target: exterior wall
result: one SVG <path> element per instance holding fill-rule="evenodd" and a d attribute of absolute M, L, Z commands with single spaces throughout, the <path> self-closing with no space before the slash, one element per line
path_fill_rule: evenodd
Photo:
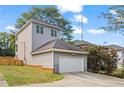
<path fill-rule="evenodd" d="M 17 39 L 17 43 L 16 41 L 17 45 L 17 56 L 19 59 L 24 61 L 24 63 L 28 64 L 32 59 L 31 53 L 32 51 L 32 23 L 31 23 L 26 27 L 24 28 L 22 32 L 18 34 Z"/>
<path fill-rule="evenodd" d="M 50 53 L 39 54 L 35 55 L 32 56 L 32 62 L 31 62 L 28 64 L 35 65 L 41 65 L 46 68 L 53 68 L 52 54 L 52 52 L 48 52 Z"/>
<path fill-rule="evenodd" d="M 124 59 L 124 55 L 123 51 L 117 51 L 117 54 L 120 60 L 117 62 L 117 66 L 118 68 L 122 68 L 123 63 Z"/>
<path fill-rule="evenodd" d="M 17 50 L 16 54 L 19 59 L 24 61 L 24 63 L 29 64 L 30 64 L 30 63 L 32 60 L 32 56 L 31 52 L 35 49 L 39 47 L 43 44 L 47 42 L 55 39 L 59 39 L 60 35 L 59 37 L 59 31 L 57 31 L 57 37 L 55 37 L 51 36 L 51 30 L 52 28 L 47 27 L 43 26 L 44 28 L 44 33 L 42 34 L 39 33 L 39 35 L 36 31 L 36 24 L 35 24 L 31 22 L 28 26 L 23 29 L 23 31 L 22 31 L 18 34 L 16 44 L 17 42 Z"/>
<path fill-rule="evenodd" d="M 57 37 L 55 37 L 51 36 L 51 30 L 52 28 L 47 27 L 43 26 L 44 28 L 43 34 L 41 34 L 36 32 L 36 25 L 40 25 L 39 24 L 33 23 L 32 37 L 32 43 L 33 41 L 32 46 L 33 51 L 34 50 L 39 47 L 43 44 L 47 42 L 55 39 L 59 39 L 59 31 L 57 31 Z M 41 26 L 42 26 L 42 25 L 41 24 Z"/>
<path fill-rule="evenodd" d="M 54 62 L 53 60 L 54 64 L 54 68 L 56 72 L 59 72 L 59 56 L 65 56 L 69 57 L 72 56 L 72 54 L 68 53 L 64 53 L 54 52 Z M 84 71 L 87 71 L 87 55 L 75 54 L 73 56 L 77 57 L 82 58 L 82 59 L 84 63 Z"/>

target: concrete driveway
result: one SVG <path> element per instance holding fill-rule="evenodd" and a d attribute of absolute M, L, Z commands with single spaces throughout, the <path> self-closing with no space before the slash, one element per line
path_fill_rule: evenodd
<path fill-rule="evenodd" d="M 72 73 L 64 74 L 64 79 L 62 80 L 49 83 L 36 84 L 26 85 L 22 87 L 28 86 L 26 87 L 124 87 L 124 79 L 121 79 L 109 76 L 102 75 L 93 73 L 86 72 L 84 73 Z"/>

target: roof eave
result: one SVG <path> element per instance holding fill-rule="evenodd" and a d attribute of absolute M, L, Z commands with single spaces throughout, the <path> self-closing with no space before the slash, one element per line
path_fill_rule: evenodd
<path fill-rule="evenodd" d="M 52 48 L 54 49 L 43 50 L 45 51 L 35 52 L 31 54 L 33 55 L 40 54 L 49 52 L 53 51 L 57 52 L 70 53 L 81 54 L 85 54 L 86 55 L 90 53 L 88 52 L 83 52 L 70 50 L 58 49 L 56 49 Z"/>
<path fill-rule="evenodd" d="M 16 36 L 20 34 L 23 30 L 23 29 L 29 25 L 32 21 L 32 19 L 31 19 L 27 21 L 16 34 Z"/>
<path fill-rule="evenodd" d="M 33 24 L 34 23 L 38 23 L 46 26 L 52 27 L 59 30 L 64 30 L 61 28 L 47 23 L 41 22 L 37 20 L 32 19 Z"/>
<path fill-rule="evenodd" d="M 40 22 L 36 20 L 32 19 L 31 19 L 27 21 L 16 34 L 17 35 L 22 32 L 24 28 L 28 26 L 31 22 L 36 23 L 37 23 L 47 26 L 52 27 L 59 30 L 63 31 L 63 29 L 52 25 L 47 23 Z"/>

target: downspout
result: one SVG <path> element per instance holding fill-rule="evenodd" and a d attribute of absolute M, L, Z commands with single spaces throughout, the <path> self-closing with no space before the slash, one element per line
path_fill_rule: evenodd
<path fill-rule="evenodd" d="M 52 51 L 52 65 L 53 73 L 56 72 L 54 68 L 54 51 Z"/>

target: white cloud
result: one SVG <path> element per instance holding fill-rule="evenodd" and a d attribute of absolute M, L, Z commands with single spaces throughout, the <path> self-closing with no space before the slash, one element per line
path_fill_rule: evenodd
<path fill-rule="evenodd" d="M 115 11 L 117 10 L 111 10 L 108 12 L 114 15 L 119 14 Z"/>
<path fill-rule="evenodd" d="M 88 32 L 92 34 L 102 34 L 107 33 L 102 29 L 89 29 Z"/>
<path fill-rule="evenodd" d="M 60 11 L 62 13 L 71 12 L 75 13 L 79 13 L 83 10 L 83 6 L 81 5 L 73 4 L 75 5 L 69 4 L 65 4 L 61 5 L 58 5 L 57 7 Z"/>
<path fill-rule="evenodd" d="M 8 30 L 12 30 L 16 31 L 17 30 L 14 25 L 10 25 L 5 28 Z"/>
<path fill-rule="evenodd" d="M 80 15 L 82 14 L 77 14 L 75 15 L 74 16 L 74 21 L 86 23 L 85 24 L 89 23 L 88 22 L 88 18 L 84 16 Z"/>
<path fill-rule="evenodd" d="M 82 33 L 82 29 L 79 27 L 73 26 L 74 31 L 72 32 L 75 34 L 81 34 Z"/>

